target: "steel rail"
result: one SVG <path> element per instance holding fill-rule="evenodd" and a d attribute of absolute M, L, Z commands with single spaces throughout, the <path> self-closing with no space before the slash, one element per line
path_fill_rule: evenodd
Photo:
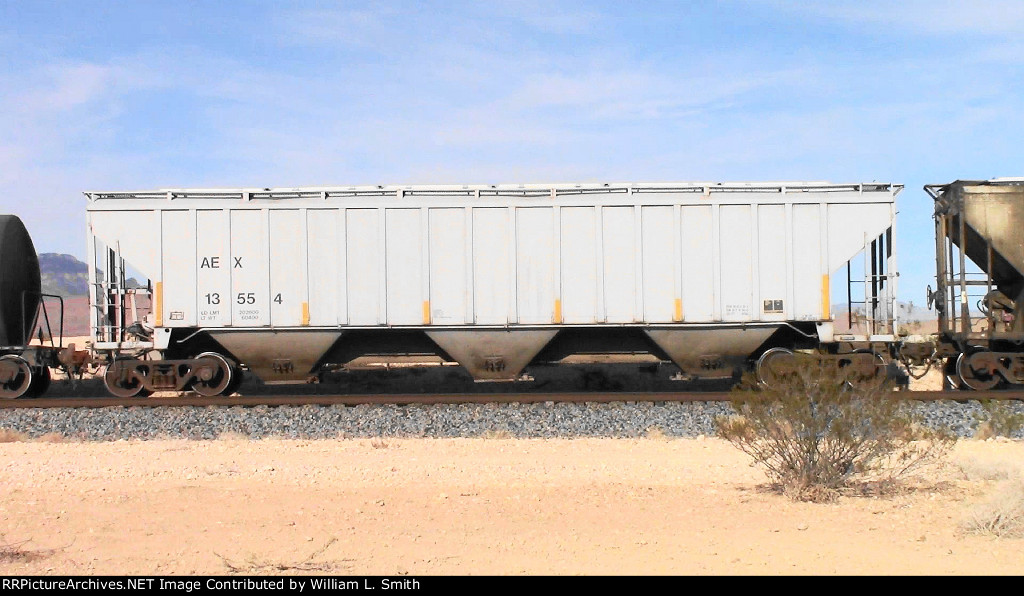
<path fill-rule="evenodd" d="M 348 406 L 381 404 L 408 405 L 512 403 L 533 403 L 556 402 L 560 403 L 701 402 L 726 402 L 736 400 L 736 394 L 729 392 L 574 392 L 570 393 L 495 393 L 491 394 L 447 393 L 430 394 L 264 395 L 203 397 L 195 394 L 185 394 L 173 397 L 121 398 L 106 396 L 89 397 L 85 396 L 0 400 L 0 409 L 47 408 L 157 407 L 261 406 L 344 405 Z M 1024 400 L 1024 391 L 900 391 L 896 394 L 904 399 L 921 401 Z"/>

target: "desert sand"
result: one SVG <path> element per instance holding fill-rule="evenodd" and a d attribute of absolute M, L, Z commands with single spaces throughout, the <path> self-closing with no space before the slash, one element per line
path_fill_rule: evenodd
<path fill-rule="evenodd" d="M 883 497 L 846 496 L 827 504 L 794 502 L 765 489 L 766 477 L 732 446 L 716 438 L 674 439 L 654 436 L 642 439 L 444 439 L 251 440 L 232 436 L 213 441 L 156 440 L 95 443 L 23 441 L 0 444 L 3 552 L 0 574 L 330 574 L 334 575 L 619 574 L 1016 574 L 1024 572 L 1024 540 L 965 534 L 960 522 L 1008 478 L 1021 478 L 1024 443 L 1002 439 L 961 441 L 943 468 L 932 470 L 899 493 Z"/>

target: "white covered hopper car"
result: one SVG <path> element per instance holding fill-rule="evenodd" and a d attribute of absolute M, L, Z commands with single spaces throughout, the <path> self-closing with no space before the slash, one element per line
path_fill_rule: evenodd
<path fill-rule="evenodd" d="M 645 354 L 676 365 L 686 377 L 728 377 L 772 355 L 803 347 L 842 354 L 856 346 L 893 340 L 895 281 L 891 239 L 899 185 L 806 183 L 659 183 L 655 184 L 591 184 L 333 187 L 329 188 L 177 190 L 87 193 L 93 348 L 110 356 L 105 382 L 113 394 L 129 396 L 160 389 L 192 389 L 208 395 L 233 391 L 244 368 L 266 381 L 300 382 L 357 358 L 433 354 L 440 361 L 457 362 L 477 381 L 516 381 L 530 364 L 583 354 Z M 870 323 L 857 334 L 837 335 L 832 325 L 832 277 L 863 251 L 865 279 L 855 281 Z"/>

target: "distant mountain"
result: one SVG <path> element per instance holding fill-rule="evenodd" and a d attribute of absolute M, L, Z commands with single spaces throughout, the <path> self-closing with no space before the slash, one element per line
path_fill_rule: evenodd
<path fill-rule="evenodd" d="M 41 273 L 42 293 L 58 295 L 63 297 L 83 295 L 88 295 L 88 266 L 71 255 L 54 253 L 40 253 L 38 257 Z M 146 287 L 133 277 L 129 277 L 125 282 L 126 288 L 141 288 Z M 103 271 L 97 271 L 97 277 L 101 282 L 103 278 Z"/>
<path fill-rule="evenodd" d="M 43 253 L 38 255 L 41 273 L 42 289 L 43 293 L 59 295 L 63 297 L 88 294 L 88 266 L 71 255 L 52 253 Z"/>

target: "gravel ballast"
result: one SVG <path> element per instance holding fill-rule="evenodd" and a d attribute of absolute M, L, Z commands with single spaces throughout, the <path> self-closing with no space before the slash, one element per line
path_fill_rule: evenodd
<path fill-rule="evenodd" d="M 714 435 L 714 418 L 733 413 L 731 405 L 725 402 L 547 403 L 528 404 L 386 405 L 330 406 L 139 407 L 10 409 L 0 411 L 0 428 L 37 437 L 54 433 L 65 437 L 91 441 L 174 438 L 189 439 L 215 439 L 225 434 L 262 438 L 272 437 L 304 439 L 387 437 L 467 438 L 480 437 L 536 438 L 598 437 L 631 438 L 647 436 L 690 437 Z M 928 426 L 947 428 L 964 438 L 973 436 L 982 422 L 991 418 L 996 407 L 1004 419 L 1009 416 L 1024 417 L 1024 401 L 1016 400 L 985 405 L 979 402 L 938 401 L 915 404 Z M 1013 438 L 1024 438 L 1020 428 L 1011 433 Z"/>

